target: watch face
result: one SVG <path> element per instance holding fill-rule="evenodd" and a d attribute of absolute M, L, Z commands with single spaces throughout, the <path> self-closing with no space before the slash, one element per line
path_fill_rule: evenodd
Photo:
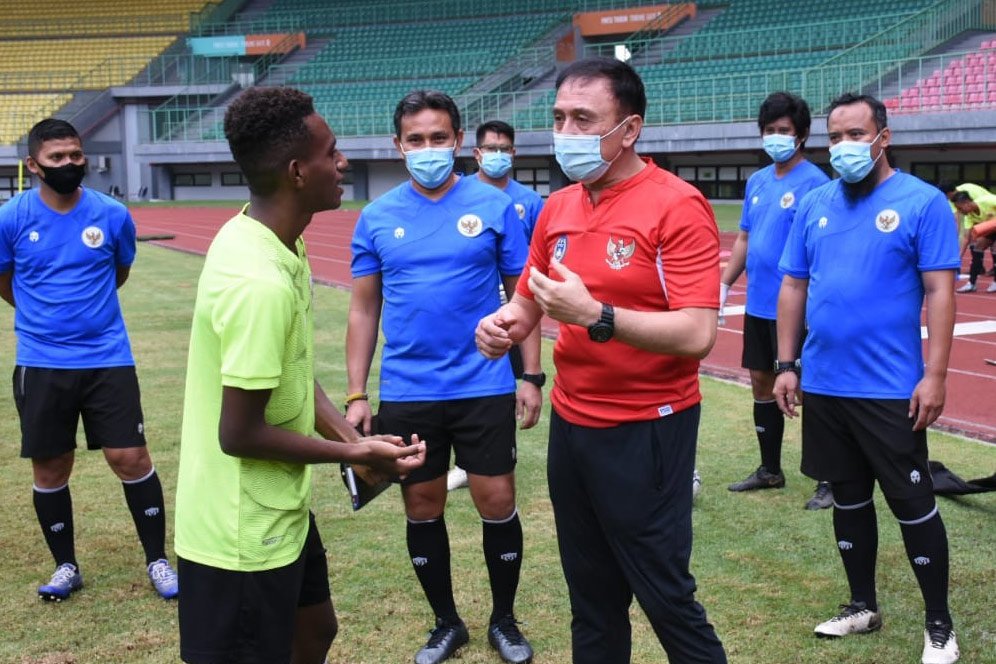
<path fill-rule="evenodd" d="M 613 327 L 604 323 L 596 323 L 588 329 L 589 336 L 591 340 L 600 343 L 606 342 L 612 337 L 613 331 Z"/>

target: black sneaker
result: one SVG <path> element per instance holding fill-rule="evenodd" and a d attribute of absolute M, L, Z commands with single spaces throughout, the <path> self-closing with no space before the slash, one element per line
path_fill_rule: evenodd
<path fill-rule="evenodd" d="M 763 489 L 782 488 L 785 486 L 785 478 L 783 473 L 771 473 L 762 465 L 754 472 L 742 481 L 728 485 L 728 491 L 739 492 Z"/>
<path fill-rule="evenodd" d="M 814 495 L 809 499 L 805 505 L 805 510 L 817 510 L 829 508 L 833 505 L 833 493 L 829 482 L 818 482 Z"/>
<path fill-rule="evenodd" d="M 431 630 L 429 638 L 426 644 L 416 655 L 414 659 L 415 664 L 437 664 L 446 660 L 455 654 L 458 649 L 469 642 L 469 635 L 466 627 L 462 619 L 452 623 L 445 623 L 437 618 L 435 629 Z"/>
<path fill-rule="evenodd" d="M 488 631 L 488 638 L 491 645 L 499 654 L 504 661 L 513 664 L 528 664 L 532 661 L 533 651 L 530 645 L 517 626 L 517 622 L 512 615 L 504 617 L 490 625 Z"/>

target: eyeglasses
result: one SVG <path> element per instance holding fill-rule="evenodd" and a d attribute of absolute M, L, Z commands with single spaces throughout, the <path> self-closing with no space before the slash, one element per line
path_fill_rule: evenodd
<path fill-rule="evenodd" d="M 485 144 L 477 147 L 483 152 L 495 153 L 493 152 L 500 152 L 504 154 L 511 154 L 514 148 L 512 145 Z"/>

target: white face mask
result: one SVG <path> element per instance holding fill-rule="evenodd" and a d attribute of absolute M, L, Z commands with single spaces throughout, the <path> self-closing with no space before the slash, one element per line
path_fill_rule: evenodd
<path fill-rule="evenodd" d="M 566 134 L 553 132 L 555 157 L 562 170 L 570 179 L 578 182 L 587 183 L 596 181 L 602 177 L 622 151 L 621 146 L 619 152 L 611 161 L 605 161 L 601 155 L 601 140 L 611 135 L 630 119 L 629 115 L 611 130 L 603 135 Z"/>

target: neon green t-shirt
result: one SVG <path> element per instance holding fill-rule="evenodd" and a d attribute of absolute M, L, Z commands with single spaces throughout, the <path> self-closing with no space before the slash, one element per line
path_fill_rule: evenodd
<path fill-rule="evenodd" d="M 271 230 L 245 214 L 245 209 L 223 226 L 211 244 L 200 277 L 192 323 L 186 381 L 175 515 L 175 550 L 178 555 L 193 562 L 234 571 L 261 571 L 291 564 L 301 552 L 309 526 L 311 471 L 308 465 L 227 456 L 221 449 L 218 434 L 223 386 L 272 391 L 264 416 L 267 423 L 310 436 L 315 428 L 311 273 L 303 241 L 298 238 L 296 254 L 283 245 Z"/>
<path fill-rule="evenodd" d="M 992 194 L 988 194 L 977 197 L 973 195 L 973 202 L 979 207 L 979 214 L 968 214 L 964 215 L 964 223 L 966 228 L 970 228 L 983 221 L 996 217 L 996 195 Z"/>
<path fill-rule="evenodd" d="M 972 183 L 964 183 L 954 188 L 958 192 L 967 192 L 974 202 L 978 198 L 992 195 L 990 191 L 983 187 Z M 955 216 L 960 218 L 964 229 L 969 229 L 973 225 L 959 213 L 953 202 L 948 201 Z"/>

